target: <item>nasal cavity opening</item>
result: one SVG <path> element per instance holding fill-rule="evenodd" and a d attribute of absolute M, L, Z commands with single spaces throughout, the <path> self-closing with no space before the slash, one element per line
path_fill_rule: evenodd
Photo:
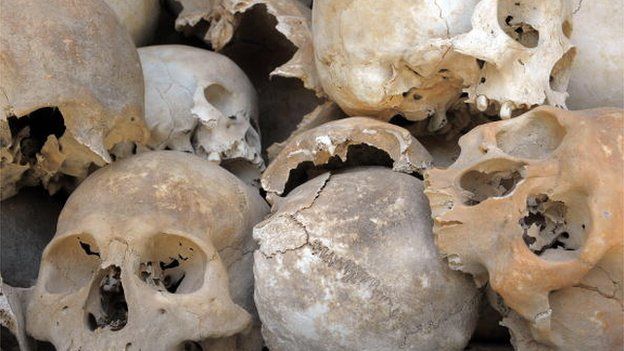
<path fill-rule="evenodd" d="M 41 151 L 47 140 L 48 136 L 53 135 L 58 139 L 63 135 L 66 129 L 62 115 L 58 108 L 54 107 L 46 107 L 34 111 L 27 115 L 20 117 L 12 116 L 8 118 L 9 128 L 14 142 L 19 143 L 21 154 L 30 162 L 36 162 L 36 155 Z"/>
<path fill-rule="evenodd" d="M 128 305 L 125 298 L 123 284 L 121 280 L 121 269 L 117 266 L 111 266 L 97 274 L 98 278 L 94 280 L 87 302 L 86 310 L 86 323 L 89 330 L 94 331 L 101 329 L 107 329 L 113 331 L 117 331 L 123 329 L 127 323 L 128 317 Z"/>

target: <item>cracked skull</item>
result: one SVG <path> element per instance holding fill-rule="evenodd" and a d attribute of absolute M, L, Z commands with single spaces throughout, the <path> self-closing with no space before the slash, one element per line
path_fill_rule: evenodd
<path fill-rule="evenodd" d="M 448 124 L 445 114 L 467 95 L 466 101 L 475 105 L 479 110 L 509 118 L 515 110 L 541 104 L 564 106 L 571 64 L 576 52 L 570 43 L 572 6 L 565 0 L 550 1 L 526 0 L 521 1 L 505 0 L 440 1 L 432 0 L 418 2 L 359 0 L 340 1 L 318 0 L 313 5 L 312 28 L 315 68 L 300 76 L 305 82 L 308 75 L 318 75 L 323 91 L 350 115 L 365 115 L 389 120 L 398 113 L 412 122 L 432 117 L 429 126 L 430 131 L 436 131 Z"/>
<path fill-rule="evenodd" d="M 547 107 L 540 107 L 510 121 L 501 121 L 480 126 L 460 139 L 461 154 L 458 160 L 447 169 L 431 170 L 426 173 L 426 193 L 431 203 L 437 246 L 448 259 L 451 267 L 472 274 L 479 286 L 488 283 L 527 326 L 531 339 L 551 346 L 572 341 L 580 330 L 561 328 L 562 313 L 570 315 L 570 306 L 562 306 L 562 301 L 573 301 L 574 290 L 569 287 L 585 284 L 615 294 L 593 274 L 591 269 L 606 265 L 613 276 L 608 282 L 622 281 L 621 268 L 615 268 L 612 257 L 620 252 L 623 241 L 623 190 L 621 184 L 623 169 L 623 117 L 622 110 L 604 109 L 573 112 Z M 591 322 L 594 331 L 609 334 L 614 326 L 598 318 Z M 555 329 L 550 328 L 552 323 L 558 324 Z M 575 304 L 585 301 L 581 297 Z"/>
<path fill-rule="evenodd" d="M 254 255 L 255 299 L 263 325 L 263 334 L 270 350 L 328 350 L 431 349 L 460 349 L 466 344 L 474 326 L 480 294 L 465 275 L 453 273 L 438 256 L 433 242 L 429 209 L 422 191 L 422 182 L 413 176 L 431 165 L 431 156 L 405 129 L 370 118 L 353 117 L 323 124 L 294 136 L 280 152 L 263 175 L 262 184 L 273 204 L 272 215 L 254 228 L 254 237 L 261 245 Z"/>
<path fill-rule="evenodd" d="M 260 170 L 264 168 L 259 135 L 257 129 L 258 110 L 256 93 L 251 83 L 242 70 L 228 58 L 220 54 L 196 48 L 177 45 L 142 47 L 139 52 L 144 72 L 146 95 L 145 101 L 146 111 L 146 122 L 151 132 L 151 138 L 147 145 L 151 149 L 170 149 L 193 153 L 209 160 L 217 162 L 234 172 L 244 168 L 255 169 L 258 179 Z"/>
<path fill-rule="evenodd" d="M 257 192 L 218 166 L 192 155 L 173 151 L 160 151 L 141 154 L 115 163 L 91 175 L 69 198 L 59 218 L 57 234 L 44 251 L 37 284 L 27 308 L 26 325 L 29 334 L 38 339 L 52 342 L 58 350 L 173 350 L 184 345 L 219 344 L 223 350 L 260 350 L 257 324 L 254 320 L 252 256 L 255 245 L 251 237 L 251 229 L 269 209 Z M 251 346 L 248 339 L 256 340 Z"/>
<path fill-rule="evenodd" d="M 3 199 L 13 195 L 23 186 L 43 185 L 51 194 L 63 187 L 72 188 L 86 177 L 92 167 L 101 166 L 111 161 L 110 151 L 116 143 L 128 141 L 144 142 L 147 136 L 143 120 L 143 84 L 138 56 L 129 36 L 117 21 L 113 12 L 103 2 L 55 0 L 48 1 L 36 0 L 18 1 L 2 1 L 0 15 L 0 70 L 2 77 L 0 85 L 0 161 L 1 195 Z"/>
<path fill-rule="evenodd" d="M 254 237 L 261 245 L 254 255 L 255 300 L 263 325 L 263 334 L 270 350 L 459 350 L 465 347 L 475 326 L 481 294 L 467 276 L 452 271 L 437 253 L 431 230 L 430 212 L 421 181 L 412 176 L 381 167 L 359 167 L 335 174 L 324 173 L 296 188 L 273 206 L 272 216 L 254 228 Z"/>

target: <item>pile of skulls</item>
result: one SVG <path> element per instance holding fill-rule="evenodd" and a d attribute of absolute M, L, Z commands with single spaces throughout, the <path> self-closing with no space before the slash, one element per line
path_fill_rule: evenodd
<path fill-rule="evenodd" d="M 624 5 L 619 1 L 539 0 L 1 0 L 0 5 L 0 147 L 1 243 L 0 314 L 2 350 L 201 350 L 206 351 L 405 350 L 622 350 L 624 344 Z"/>

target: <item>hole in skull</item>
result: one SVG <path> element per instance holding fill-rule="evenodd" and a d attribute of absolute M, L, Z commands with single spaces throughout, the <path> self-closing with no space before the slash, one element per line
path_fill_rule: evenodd
<path fill-rule="evenodd" d="M 463 174 L 460 179 L 460 187 L 467 191 L 466 197 L 464 204 L 470 206 L 476 205 L 489 198 L 505 196 L 513 192 L 516 186 L 523 178 L 520 172 L 521 165 L 514 165 L 505 169 L 497 169 L 498 167 L 493 169 L 471 170 Z"/>
<path fill-rule="evenodd" d="M 571 48 L 556 62 L 551 71 L 549 79 L 550 87 L 553 90 L 559 92 L 566 92 L 571 73 L 571 68 L 574 58 L 576 55 L 576 48 Z"/>
<path fill-rule="evenodd" d="M 284 189 L 284 196 L 294 189 L 298 186 L 317 176 L 326 172 L 343 168 L 362 166 L 380 166 L 392 168 L 394 162 L 388 153 L 382 150 L 372 146 L 364 144 L 349 145 L 347 153 L 345 162 L 338 155 L 330 157 L 327 163 L 320 165 L 316 165 L 311 161 L 306 161 L 301 163 L 294 169 L 290 169 L 289 177 Z"/>
<path fill-rule="evenodd" d="M 96 252 L 92 251 L 91 246 L 89 243 L 84 243 L 86 242 L 79 241 L 79 243 L 85 254 L 89 255 L 93 255 L 99 257 L 101 257 L 100 256 L 99 252 Z"/>
<path fill-rule="evenodd" d="M 181 351 L 202 351 L 204 350 L 202 346 L 197 342 L 193 341 L 186 341 L 181 345 L 180 350 Z"/>
<path fill-rule="evenodd" d="M 578 237 L 579 230 L 573 225 L 569 225 L 567 218 L 569 217 L 568 208 L 563 201 L 554 201 L 544 194 L 540 194 L 527 197 L 527 215 L 519 220 L 519 224 L 523 230 L 523 239 L 528 248 L 537 255 L 542 255 L 548 250 L 556 250 L 573 251 L 579 249 L 582 244 Z M 585 225 L 581 224 L 580 228 L 583 233 L 585 229 Z"/>
<path fill-rule="evenodd" d="M 389 121 L 389 123 L 402 127 L 408 127 L 412 126 L 417 122 L 409 120 L 402 115 L 401 114 L 397 114 L 392 117 Z"/>
<path fill-rule="evenodd" d="M 535 8 L 529 8 L 530 4 L 514 3 L 508 0 L 498 2 L 498 22 L 503 31 L 511 38 L 525 47 L 530 48 L 534 48 L 538 46 L 539 40 L 539 32 L 529 23 L 529 16 L 533 15 Z"/>
<path fill-rule="evenodd" d="M 176 293 L 188 293 L 197 290 L 203 283 L 206 258 L 202 251 L 196 244 L 185 238 L 174 235 L 160 234 L 151 242 L 146 259 L 141 262 L 137 274 L 141 280 L 154 289 L 161 292 Z"/>
<path fill-rule="evenodd" d="M 46 107 L 34 111 L 27 115 L 20 117 L 12 116 L 7 119 L 12 137 L 19 142 L 21 153 L 28 162 L 32 163 L 36 162 L 36 156 L 40 151 L 47 140 L 48 136 L 53 135 L 58 139 L 65 133 L 65 126 L 63 117 L 57 107 Z"/>
<path fill-rule="evenodd" d="M 127 323 L 128 317 L 128 306 L 125 297 L 123 285 L 121 279 L 121 269 L 117 266 L 111 266 L 106 269 L 101 271 L 91 288 L 85 307 L 86 315 L 86 323 L 89 330 L 94 331 L 98 329 L 109 329 L 112 331 L 117 331 L 123 329 Z"/>
<path fill-rule="evenodd" d="M 503 151 L 509 155 L 520 158 L 535 159 L 543 159 L 549 156 L 561 143 L 566 133 L 564 128 L 553 115 L 543 111 L 532 111 L 525 114 L 525 118 L 512 120 L 507 124 L 496 134 L 497 146 Z"/>

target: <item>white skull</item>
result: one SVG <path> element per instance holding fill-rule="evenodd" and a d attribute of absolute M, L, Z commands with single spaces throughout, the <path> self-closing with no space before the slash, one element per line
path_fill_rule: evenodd
<path fill-rule="evenodd" d="M 144 142 L 147 136 L 143 120 L 143 84 L 138 56 L 130 38 L 109 7 L 100 1 L 36 0 L 8 0 L 3 2 L 0 14 L 0 73 L 0 163 L 1 193 L 3 199 L 13 195 L 24 185 L 36 185 L 40 183 L 52 193 L 64 186 L 71 188 L 87 176 L 91 167 L 104 165 L 112 160 L 109 152 L 115 144 L 126 141 Z"/>
<path fill-rule="evenodd" d="M 256 93 L 251 83 L 242 70 L 227 57 L 207 50 L 178 45 L 140 47 L 139 52 L 144 73 L 146 93 L 145 99 L 146 113 L 146 122 L 151 133 L 147 147 L 154 150 L 167 149 L 189 152 L 212 161 L 219 162 L 227 169 L 229 164 L 239 161 L 244 161 L 254 168 L 258 174 L 264 167 L 261 151 L 260 137 L 257 131 L 258 110 Z"/>
<path fill-rule="evenodd" d="M 27 309 L 26 324 L 29 334 L 38 339 L 50 341 L 60 350 L 171 350 L 185 343 L 198 343 L 205 339 L 220 343 L 220 338 L 232 338 L 252 326 L 253 302 L 252 254 L 255 245 L 251 239 L 251 227 L 267 213 L 268 208 L 256 190 L 246 185 L 218 166 L 192 155 L 171 151 L 161 151 L 140 154 L 117 162 L 93 174 L 70 196 L 59 218 L 57 233 L 44 252 L 38 280 Z M 259 350 L 262 345 L 257 343 L 244 349 Z M 236 344 L 225 339 L 225 345 Z"/>
<path fill-rule="evenodd" d="M 530 329 L 531 339 L 550 345 L 570 343 L 570 335 L 581 331 L 550 327 L 561 319 L 560 314 L 569 312 L 569 307 L 554 307 L 567 288 L 581 284 L 603 288 L 596 280 L 589 279 L 592 268 L 616 265 L 605 261 L 619 251 L 624 243 L 624 197 L 622 185 L 623 163 L 623 110 L 603 109 L 573 112 L 547 107 L 540 107 L 514 119 L 479 126 L 460 139 L 461 155 L 448 169 L 430 170 L 425 174 L 426 192 L 431 204 L 437 246 L 448 258 L 451 267 L 472 274 L 479 285 L 487 283 L 504 299 L 505 304 L 523 318 Z M 597 320 L 593 329 L 609 335 L 611 325 Z M 605 269 L 615 275 L 607 281 L 623 281 L 621 269 Z"/>
<path fill-rule="evenodd" d="M 412 176 L 380 167 L 360 167 L 336 174 L 322 174 L 296 188 L 274 206 L 272 216 L 254 228 L 254 238 L 259 240 L 260 247 L 254 255 L 255 300 L 263 326 L 263 334 L 270 350 L 278 351 L 297 350 L 460 350 L 465 347 L 475 326 L 481 294 L 467 276 L 452 271 L 438 254 L 433 241 L 429 208 L 421 181 Z"/>
<path fill-rule="evenodd" d="M 121 22 L 130 34 L 134 42 L 137 47 L 149 44 L 152 40 L 157 27 L 161 9 L 159 0 L 105 0 L 115 13 Z"/>

